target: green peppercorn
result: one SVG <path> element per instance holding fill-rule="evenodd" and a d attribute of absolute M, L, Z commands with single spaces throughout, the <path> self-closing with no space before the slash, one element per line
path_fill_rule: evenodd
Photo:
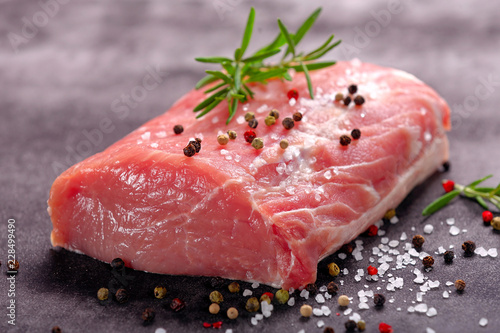
<path fill-rule="evenodd" d="M 359 139 L 361 135 L 361 131 L 358 129 L 354 129 L 351 131 L 351 135 L 354 140 L 358 140 Z"/>
<path fill-rule="evenodd" d="M 500 217 L 497 216 L 492 219 L 491 224 L 494 230 L 500 230 Z"/>
<path fill-rule="evenodd" d="M 422 259 L 422 263 L 425 268 L 429 268 L 433 266 L 434 262 L 434 260 L 432 256 L 427 256 Z"/>
<path fill-rule="evenodd" d="M 283 119 L 282 124 L 285 129 L 289 130 L 293 128 L 294 126 L 294 120 L 291 118 L 289 117 L 287 117 Z"/>
<path fill-rule="evenodd" d="M 351 138 L 347 135 L 342 135 L 339 140 L 341 145 L 344 146 L 348 146 L 351 142 Z"/>
<path fill-rule="evenodd" d="M 58 326 L 54 326 L 52 329 L 52 333 L 62 333 L 62 329 Z"/>
<path fill-rule="evenodd" d="M 263 140 L 260 138 L 257 138 L 253 139 L 253 140 L 251 144 L 254 148 L 258 150 L 263 148 L 264 144 Z"/>
<path fill-rule="evenodd" d="M 357 327 L 357 323 L 353 320 L 349 320 L 345 323 L 345 327 L 348 332 L 354 332 Z"/>
<path fill-rule="evenodd" d="M 107 300 L 109 296 L 109 290 L 106 288 L 100 288 L 97 293 L 97 298 L 102 301 Z"/>
<path fill-rule="evenodd" d="M 126 302 L 127 302 L 128 298 L 128 294 L 126 290 L 122 288 L 120 289 L 118 289 L 115 294 L 115 298 L 118 303 L 122 304 Z"/>
<path fill-rule="evenodd" d="M 182 125 L 175 125 L 173 129 L 173 130 L 176 135 L 181 134 L 184 130 Z"/>
<path fill-rule="evenodd" d="M 355 105 L 359 106 L 363 104 L 364 104 L 365 100 L 361 95 L 359 95 L 355 97 L 354 100 Z"/>
<path fill-rule="evenodd" d="M 348 92 L 351 94 L 355 94 L 357 91 L 357 85 L 352 84 L 348 86 Z"/>
<path fill-rule="evenodd" d="M 269 114 L 269 116 L 271 116 L 275 118 L 277 120 L 279 117 L 279 113 L 277 109 L 272 109 Z"/>
<path fill-rule="evenodd" d="M 276 122 L 276 118 L 272 116 L 268 116 L 265 118 L 265 122 L 266 126 L 271 126 L 275 124 Z"/>
<path fill-rule="evenodd" d="M 288 140 L 284 139 L 283 138 L 280 142 L 280 148 L 282 149 L 286 149 L 289 145 L 289 144 Z"/>
<path fill-rule="evenodd" d="M 220 308 L 219 304 L 215 303 L 212 303 L 209 307 L 209 312 L 212 314 L 218 314 L 220 310 Z"/>
<path fill-rule="evenodd" d="M 209 296 L 211 302 L 214 303 L 220 304 L 224 300 L 222 294 L 218 291 L 212 291 Z"/>
<path fill-rule="evenodd" d="M 330 295 L 333 295 L 337 293 L 339 289 L 338 285 L 335 282 L 331 281 L 327 286 L 327 290 Z"/>
<path fill-rule="evenodd" d="M 183 148 L 183 152 L 185 156 L 190 157 L 194 156 L 196 152 L 196 147 L 192 144 L 188 144 L 187 146 Z"/>
<path fill-rule="evenodd" d="M 352 97 L 348 96 L 344 98 L 343 102 L 345 106 L 348 106 L 351 102 L 351 98 Z"/>
<path fill-rule="evenodd" d="M 421 235 L 415 235 L 412 239 L 412 243 L 414 247 L 418 249 L 422 248 L 423 245 L 425 241 L 425 238 Z"/>
<path fill-rule="evenodd" d="M 295 112 L 293 115 L 293 120 L 296 121 L 301 121 L 303 116 L 301 112 Z"/>
<path fill-rule="evenodd" d="M 455 256 L 453 251 L 446 251 L 444 254 L 444 259 L 445 263 L 449 264 L 452 263 Z"/>
<path fill-rule="evenodd" d="M 253 112 L 247 112 L 244 117 L 246 122 L 250 121 L 250 120 L 255 118 L 255 116 Z"/>
<path fill-rule="evenodd" d="M 456 280 L 454 284 L 456 289 L 456 290 L 460 292 L 464 290 L 466 286 L 466 284 L 463 280 L 459 279 L 457 280 Z"/>
<path fill-rule="evenodd" d="M 229 137 L 229 139 L 234 140 L 237 138 L 237 134 L 234 130 L 230 130 L 228 131 L 227 132 L 227 133 Z"/>
<path fill-rule="evenodd" d="M 473 255 L 476 248 L 476 246 L 474 242 L 469 240 L 470 241 L 466 241 L 462 244 L 462 248 L 464 251 L 465 256 L 471 256 Z"/>
<path fill-rule="evenodd" d="M 260 308 L 260 304 L 257 298 L 256 297 L 252 297 L 247 300 L 246 305 L 245 307 L 248 312 L 255 312 L 259 310 Z"/>
<path fill-rule="evenodd" d="M 338 92 L 335 96 L 335 101 L 338 102 L 343 101 L 344 97 L 344 95 L 343 94 L 339 92 L 339 94 Z"/>
<path fill-rule="evenodd" d="M 163 299 L 166 296 L 167 292 L 166 288 L 162 286 L 156 286 L 154 290 L 154 294 L 155 298 L 159 299 Z"/>
<path fill-rule="evenodd" d="M 232 293 L 238 293 L 240 290 L 240 286 L 238 282 L 235 281 L 233 282 L 232 283 L 228 285 L 228 290 Z"/>
<path fill-rule="evenodd" d="M 143 312 L 141 317 L 145 323 L 149 323 L 153 321 L 155 317 L 155 313 L 154 309 L 150 308 L 146 308 Z"/>
<path fill-rule="evenodd" d="M 229 141 L 229 137 L 227 135 L 223 134 L 217 136 L 217 140 L 220 145 L 227 145 L 228 141 Z"/>
<path fill-rule="evenodd" d="M 287 290 L 281 289 L 275 293 L 276 300 L 277 300 L 279 304 L 284 304 L 288 302 L 289 298 L 289 293 Z"/>
<path fill-rule="evenodd" d="M 252 118 L 252 119 L 248 121 L 248 126 L 252 128 L 253 129 L 257 128 L 258 124 L 258 121 L 254 118 Z"/>
<path fill-rule="evenodd" d="M 391 209 L 387 211 L 384 216 L 383 219 L 389 220 L 393 218 L 396 214 L 396 213 L 395 209 Z"/>
<path fill-rule="evenodd" d="M 373 299 L 375 306 L 379 306 L 377 307 L 383 306 L 386 300 L 385 296 L 382 294 L 377 294 L 379 293 L 375 294 Z"/>
<path fill-rule="evenodd" d="M 336 263 L 332 262 L 333 263 L 328 264 L 329 273 L 330 275 L 335 277 L 335 276 L 339 275 L 340 271 L 340 269 L 338 265 Z"/>
<path fill-rule="evenodd" d="M 125 266 L 124 261 L 120 258 L 116 258 L 112 260 L 111 265 L 112 269 L 119 271 L 123 270 Z"/>
<path fill-rule="evenodd" d="M 364 331 L 366 328 L 366 324 L 364 320 L 359 320 L 357 324 L 357 327 L 359 331 Z"/>

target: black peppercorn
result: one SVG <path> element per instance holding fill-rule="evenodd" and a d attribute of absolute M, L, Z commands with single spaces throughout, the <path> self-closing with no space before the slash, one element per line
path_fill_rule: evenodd
<path fill-rule="evenodd" d="M 457 291 L 461 292 L 465 289 L 466 285 L 465 281 L 464 281 L 460 279 L 456 280 L 454 284 Z"/>
<path fill-rule="evenodd" d="M 351 102 L 351 98 L 352 97 L 348 96 L 344 98 L 343 102 L 345 106 L 348 106 Z"/>
<path fill-rule="evenodd" d="M 375 306 L 383 306 L 386 300 L 385 296 L 382 294 L 375 294 L 373 299 Z"/>
<path fill-rule="evenodd" d="M 289 130 L 293 128 L 294 126 L 294 120 L 291 118 L 287 117 L 283 119 L 282 124 L 283 125 L 285 129 Z"/>
<path fill-rule="evenodd" d="M 275 118 L 277 120 L 279 117 L 279 113 L 277 109 L 272 109 L 269 114 L 269 116 L 271 116 Z"/>
<path fill-rule="evenodd" d="M 181 134 L 184 130 L 183 126 L 181 125 L 175 125 L 173 129 L 173 130 L 176 135 Z"/>
<path fill-rule="evenodd" d="M 154 309 L 150 308 L 146 308 L 143 312 L 141 317 L 145 321 L 143 322 L 149 323 L 153 321 L 155 317 L 155 313 Z"/>
<path fill-rule="evenodd" d="M 425 238 L 421 235 L 415 235 L 412 240 L 412 243 L 415 248 L 420 249 L 423 245 L 425 241 Z"/>
<path fill-rule="evenodd" d="M 476 250 L 476 246 L 474 242 L 469 240 L 470 241 L 465 241 L 462 245 L 462 249 L 464 250 L 465 254 L 465 256 L 472 256 L 474 253 L 475 248 Z"/>
<path fill-rule="evenodd" d="M 126 290 L 122 288 L 120 289 L 118 289 L 115 294 L 115 298 L 117 302 L 122 304 L 126 302 L 127 302 L 128 298 L 128 294 Z"/>
<path fill-rule="evenodd" d="M 249 127 L 253 129 L 255 129 L 258 125 L 258 121 L 254 118 L 253 118 L 249 120 L 248 123 Z"/>
<path fill-rule="evenodd" d="M 340 253 L 343 253 L 348 255 L 352 253 L 353 251 L 353 245 L 349 243 L 343 245 L 342 246 L 339 250 Z"/>
<path fill-rule="evenodd" d="M 355 97 L 354 100 L 355 105 L 359 106 L 363 104 L 364 104 L 365 100 L 361 95 L 359 95 Z"/>
<path fill-rule="evenodd" d="M 317 284 L 312 283 L 311 284 L 307 284 L 305 289 L 311 294 L 316 294 L 318 290 L 317 286 L 315 285 Z"/>
<path fill-rule="evenodd" d="M 447 161 L 443 163 L 441 168 L 440 171 L 443 172 L 448 172 L 450 169 L 450 163 L 451 162 Z"/>
<path fill-rule="evenodd" d="M 196 153 L 200 153 L 199 152 L 201 149 L 201 144 L 202 140 L 199 138 L 195 138 L 195 140 L 189 141 L 189 144 L 191 144 L 195 147 Z"/>
<path fill-rule="evenodd" d="M 62 333 L 62 331 L 60 327 L 58 326 L 54 326 L 52 329 L 52 333 Z"/>
<path fill-rule="evenodd" d="M 357 91 L 357 85 L 352 84 L 352 86 L 351 84 L 348 88 L 349 93 L 351 94 L 355 94 Z"/>
<path fill-rule="evenodd" d="M 327 290 L 329 294 L 333 295 L 337 293 L 339 289 L 338 285 L 335 282 L 331 281 L 327 286 Z"/>
<path fill-rule="evenodd" d="M 358 129 L 354 129 L 351 131 L 351 135 L 353 139 L 357 140 L 359 139 L 361 135 L 361 131 Z"/>
<path fill-rule="evenodd" d="M 122 271 L 124 269 L 125 265 L 124 261 L 120 258 L 116 258 L 112 260 L 111 265 L 112 268 L 117 271 Z"/>
<path fill-rule="evenodd" d="M 445 263 L 449 264 L 453 262 L 454 256 L 454 252 L 452 251 L 446 251 L 444 254 L 444 259 Z"/>
<path fill-rule="evenodd" d="M 347 146 L 351 143 L 351 139 L 350 137 L 346 135 L 342 135 L 339 140 L 341 145 L 343 146 Z"/>
<path fill-rule="evenodd" d="M 322 332 L 325 333 L 335 333 L 333 328 L 331 327 L 325 327 L 324 331 Z"/>
<path fill-rule="evenodd" d="M 293 120 L 296 121 L 301 121 L 303 116 L 301 112 L 295 112 L 293 115 Z"/>
<path fill-rule="evenodd" d="M 170 304 L 170 307 L 173 311 L 178 312 L 185 308 L 186 304 L 185 306 L 185 302 L 178 298 L 174 298 Z"/>
<path fill-rule="evenodd" d="M 226 282 L 223 278 L 219 277 L 212 277 L 210 280 L 209 284 L 211 288 L 216 289 L 220 289 L 224 287 L 226 283 Z"/>
<path fill-rule="evenodd" d="M 357 327 L 357 323 L 353 320 L 349 320 L 345 323 L 345 327 L 348 332 L 352 332 L 356 330 Z"/>
<path fill-rule="evenodd" d="M 433 266 L 434 262 L 434 258 L 431 256 L 427 256 L 422 259 L 422 263 L 425 268 L 429 268 Z"/>
<path fill-rule="evenodd" d="M 183 148 L 183 152 L 185 156 L 190 157 L 194 156 L 196 152 L 196 147 L 192 144 L 188 144 L 187 146 Z M 193 142 L 192 140 L 191 142 Z"/>

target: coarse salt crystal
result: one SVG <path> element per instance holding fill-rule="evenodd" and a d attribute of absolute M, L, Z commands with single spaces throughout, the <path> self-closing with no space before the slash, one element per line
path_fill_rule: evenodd
<path fill-rule="evenodd" d="M 313 315 L 317 316 L 320 317 L 318 316 L 323 316 L 323 313 L 321 309 L 317 308 L 313 308 Z"/>
<path fill-rule="evenodd" d="M 428 224 L 426 225 L 425 225 L 423 230 L 425 234 L 430 234 L 432 233 L 434 229 L 433 225 L 429 224 Z"/>
<path fill-rule="evenodd" d="M 369 307 L 368 303 L 364 302 L 360 302 L 358 306 L 359 309 L 369 309 Z"/>
<path fill-rule="evenodd" d="M 328 286 L 323 286 L 325 285 L 322 286 L 319 288 L 319 292 L 326 292 L 328 290 L 327 287 Z"/>
<path fill-rule="evenodd" d="M 447 251 L 446 250 L 444 247 L 440 246 L 438 249 L 438 253 L 441 254 L 442 254 Z"/>
<path fill-rule="evenodd" d="M 399 241 L 395 240 L 392 240 L 387 244 L 391 247 L 397 247 L 399 245 Z"/>
<path fill-rule="evenodd" d="M 319 295 L 316 295 L 315 299 L 317 303 L 321 304 L 325 302 L 325 299 L 323 295 L 321 294 L 317 294 Z"/>
<path fill-rule="evenodd" d="M 328 180 L 332 178 L 332 174 L 330 170 L 327 170 L 324 174 L 325 179 L 326 179 Z"/>
<path fill-rule="evenodd" d="M 443 298 L 446 298 L 444 299 L 449 298 L 449 294 L 448 291 L 444 291 L 443 294 Z"/>
<path fill-rule="evenodd" d="M 256 314 L 255 317 L 257 320 L 262 320 L 264 318 L 262 314 Z"/>
<path fill-rule="evenodd" d="M 344 315 L 348 315 L 353 311 L 352 308 L 349 308 L 344 311 Z"/>
<path fill-rule="evenodd" d="M 391 225 L 392 224 L 395 224 L 399 222 L 399 218 L 397 216 L 393 216 L 390 220 Z"/>
<path fill-rule="evenodd" d="M 309 291 L 308 291 L 305 289 L 303 289 L 300 294 L 300 297 L 302 297 L 306 299 L 310 298 L 309 297 Z"/>
<path fill-rule="evenodd" d="M 483 327 L 485 327 L 488 323 L 488 319 L 486 318 L 481 318 L 479 321 L 479 325 Z"/>
<path fill-rule="evenodd" d="M 436 333 L 436 331 L 431 328 L 427 327 L 426 329 L 426 333 Z"/>
<path fill-rule="evenodd" d="M 321 320 L 317 322 L 317 326 L 320 328 L 321 328 L 325 325 L 324 321 Z"/>
<path fill-rule="evenodd" d="M 455 236 L 459 234 L 460 233 L 460 229 L 459 228 L 455 226 L 451 226 L 449 232 L 451 235 Z"/>
<path fill-rule="evenodd" d="M 157 328 L 155 331 L 155 333 L 166 333 L 167 331 L 163 328 Z M 227 330 L 226 333 L 228 333 Z"/>
<path fill-rule="evenodd" d="M 240 124 L 246 123 L 245 122 L 244 116 L 239 116 L 236 120 L 237 123 Z"/>
<path fill-rule="evenodd" d="M 287 304 L 290 306 L 294 306 L 295 304 L 295 298 L 293 297 L 291 297 L 288 302 Z"/>
<path fill-rule="evenodd" d="M 344 268 L 343 270 L 343 274 L 346 275 L 348 275 L 349 272 L 347 268 Z"/>
<path fill-rule="evenodd" d="M 256 318 L 254 317 L 252 317 L 251 320 L 251 324 L 255 326 L 256 324 L 257 326 L 258 322 Z"/>
<path fill-rule="evenodd" d="M 403 232 L 400 237 L 400 240 L 403 241 L 407 239 L 407 234 L 404 232 Z"/>
<path fill-rule="evenodd" d="M 384 238 L 380 238 L 382 239 L 380 240 L 382 244 L 387 244 L 389 242 L 389 238 L 385 237 L 382 237 Z"/>
<path fill-rule="evenodd" d="M 244 298 L 245 297 L 247 296 L 251 296 L 253 293 L 251 290 L 247 289 L 245 289 L 243 293 Z"/>
<path fill-rule="evenodd" d="M 344 253 L 339 253 L 338 255 L 339 259 L 343 260 L 347 258 L 347 255 Z"/>
<path fill-rule="evenodd" d="M 496 258 L 498 255 L 497 249 L 496 248 L 492 248 L 487 251 L 488 255 L 494 258 Z"/>
<path fill-rule="evenodd" d="M 427 312 L 428 308 L 427 304 L 423 303 L 416 305 L 415 307 L 415 311 L 418 312 L 423 313 Z"/>
<path fill-rule="evenodd" d="M 446 218 L 446 223 L 449 225 L 453 225 L 455 223 L 455 219 L 453 218 L 448 218 L 447 220 Z"/>
<path fill-rule="evenodd" d="M 482 257 L 486 257 L 488 255 L 488 251 L 484 248 L 483 247 L 479 247 L 474 250 L 474 254 L 475 253 L 481 256 Z"/>
<path fill-rule="evenodd" d="M 409 306 L 411 307 L 408 307 L 407 311 L 411 313 L 415 312 L 415 308 L 413 306 Z"/>
<path fill-rule="evenodd" d="M 258 288 L 260 284 L 257 282 L 255 282 L 250 286 L 254 289 Z"/>
<path fill-rule="evenodd" d="M 330 308 L 326 306 L 322 306 L 321 308 L 321 312 L 322 311 L 324 316 L 328 316 L 332 313 L 331 312 Z"/>
<path fill-rule="evenodd" d="M 377 233 L 378 236 L 384 236 L 386 233 L 386 231 L 384 230 L 379 229 Z"/>
<path fill-rule="evenodd" d="M 446 284 L 446 286 L 453 286 L 454 284 L 454 282 L 448 281 L 444 284 Z"/>
<path fill-rule="evenodd" d="M 432 308 L 429 308 L 427 312 L 426 311 L 426 315 L 429 317 L 432 317 L 437 315 L 437 311 L 434 307 L 430 307 Z"/>

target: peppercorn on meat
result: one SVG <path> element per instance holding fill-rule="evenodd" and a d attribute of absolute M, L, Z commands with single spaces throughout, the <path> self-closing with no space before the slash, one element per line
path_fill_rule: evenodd
<path fill-rule="evenodd" d="M 107 149 L 71 167 L 56 179 L 51 189 L 48 210 L 53 223 L 52 244 L 108 262 L 119 256 L 131 268 L 159 273 L 216 276 L 239 280 L 254 281 L 284 288 L 304 286 L 315 281 L 318 261 L 332 253 L 364 231 L 388 210 L 397 206 L 414 186 L 434 172 L 448 157 L 448 145 L 445 131 L 450 127 L 449 108 L 436 92 L 410 74 L 353 60 L 310 73 L 315 89 L 315 100 L 309 99 L 306 81 L 302 73 L 296 73 L 291 82 L 272 80 L 266 85 L 254 83 L 255 98 L 240 106 L 231 124 L 226 125 L 227 107 L 222 103 L 201 119 L 195 119 L 192 109 L 206 97 L 202 91 L 192 91 L 182 98 L 165 114 L 150 121 Z M 233 130 L 237 135 L 223 146 L 218 143 L 217 137 Z M 264 121 L 273 109 L 279 110 L 280 120 L 272 124 Z M 243 116 L 252 111 L 258 123 L 256 128 L 251 128 Z M 190 140 L 202 146 L 197 153 L 185 155 L 183 149 L 191 148 Z M 257 149 L 247 142 L 250 130 L 259 140 Z M 335 97 L 340 93 L 353 100 L 358 96 L 356 104 Z M 300 112 L 301 120 L 292 124 L 295 112 Z M 174 130 L 175 125 L 182 125 L 184 131 Z M 357 88 L 354 93 L 347 88 L 354 84 Z M 357 139 L 349 137 L 355 128 Z M 280 119 L 291 120 L 285 127 Z"/>

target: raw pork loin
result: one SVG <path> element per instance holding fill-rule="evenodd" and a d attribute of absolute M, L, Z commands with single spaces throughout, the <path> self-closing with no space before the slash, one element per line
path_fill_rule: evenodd
<path fill-rule="evenodd" d="M 399 70 L 384 68 L 354 60 L 310 73 L 317 97 L 313 100 L 309 99 L 305 77 L 297 73 L 292 82 L 271 81 L 267 85 L 255 84 L 255 99 L 240 107 L 234 120 L 226 127 L 227 105 L 222 104 L 197 121 L 192 110 L 205 96 L 202 91 L 192 91 L 182 98 L 166 113 L 150 121 L 107 149 L 71 167 L 56 179 L 51 189 L 48 210 L 53 223 L 52 244 L 109 262 L 116 257 L 121 257 L 129 268 L 158 273 L 215 276 L 263 283 L 277 287 L 300 287 L 315 281 L 318 261 L 332 253 L 364 231 L 388 210 L 397 206 L 414 186 L 434 172 L 448 157 L 448 143 L 444 131 L 450 128 L 449 107 L 435 91 L 411 75 Z M 243 133 L 249 129 L 242 117 L 246 111 L 253 111 L 260 124 L 255 131 L 264 141 L 264 149 L 257 150 L 244 140 Z M 347 94 L 347 86 L 357 83 L 358 93 L 367 100 L 361 107 L 334 102 L 336 92 Z M 201 151 L 193 157 L 183 156 L 183 147 L 195 137 L 203 138 Z M 339 144 L 339 137 L 355 128 L 361 129 L 361 138 L 344 147 Z M 305 117 L 290 130 L 285 130 L 280 121 L 300 110 Z M 230 129 L 235 130 L 239 136 L 224 146 L 217 144 L 216 136 Z M 281 113 L 276 125 L 266 127 L 264 119 L 273 107 Z M 299 100 L 288 100 L 287 93 L 292 87 L 299 91 Z M 175 124 L 183 124 L 185 131 L 176 136 L 172 129 Z M 281 149 L 279 143 L 284 137 L 291 143 L 286 150 Z"/>

